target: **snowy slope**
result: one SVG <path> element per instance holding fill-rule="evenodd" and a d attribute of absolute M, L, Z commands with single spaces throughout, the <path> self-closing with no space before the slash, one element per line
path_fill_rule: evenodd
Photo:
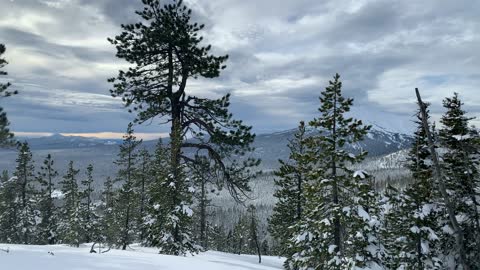
<path fill-rule="evenodd" d="M 107 253 L 101 254 L 90 254 L 88 246 L 83 246 L 79 248 L 75 248 L 64 246 L 38 246 L 10 245 L 0 244 L 0 249 L 9 249 L 8 253 L 0 251 L 0 269 L 11 270 L 41 270 L 45 269 L 52 270 L 138 270 L 181 270 L 185 269 L 206 270 L 238 270 L 242 269 L 255 270 L 265 270 L 282 269 L 283 260 L 276 257 L 264 257 L 262 264 L 258 264 L 258 258 L 255 256 L 243 255 L 236 255 L 217 252 L 207 252 L 191 257 L 180 257 L 160 255 L 153 249 L 137 247 L 129 251 L 112 250 Z M 54 255 L 49 254 L 51 251 Z"/>

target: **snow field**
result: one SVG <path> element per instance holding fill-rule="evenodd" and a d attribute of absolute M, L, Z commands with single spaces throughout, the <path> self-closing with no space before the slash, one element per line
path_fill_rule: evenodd
<path fill-rule="evenodd" d="M 101 254 L 89 253 L 90 245 L 83 245 L 79 248 L 70 247 L 62 245 L 45 246 L 10 245 L 4 244 L 0 244 L 0 249 L 10 251 L 7 253 L 0 250 L 0 270 L 7 270 L 125 270 L 187 270 L 191 269 L 196 270 L 238 270 L 242 269 L 251 270 L 263 270 L 282 269 L 283 259 L 276 257 L 262 257 L 262 264 L 258 264 L 258 257 L 249 255 L 237 255 L 211 251 L 192 256 L 184 257 L 180 257 L 164 255 L 160 255 L 156 249 L 146 248 L 134 246 L 128 251 L 114 250 Z"/>

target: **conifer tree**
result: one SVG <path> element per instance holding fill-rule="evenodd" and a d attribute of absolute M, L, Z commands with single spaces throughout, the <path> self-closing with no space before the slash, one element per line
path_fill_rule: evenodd
<path fill-rule="evenodd" d="M 383 234 L 386 248 L 388 252 L 387 263 L 390 269 L 442 269 L 439 241 L 440 233 L 439 219 L 442 208 L 439 202 L 440 196 L 433 180 L 433 173 L 431 156 L 428 146 L 427 136 L 424 130 L 420 112 L 417 112 L 418 121 L 413 144 L 407 159 L 407 165 L 412 174 L 413 182 L 401 192 L 389 185 L 386 190 L 385 201 L 389 206 L 384 216 L 384 223 Z"/>
<path fill-rule="evenodd" d="M 147 149 L 142 149 L 139 153 L 139 166 L 137 174 L 137 179 L 136 188 L 138 191 L 138 195 L 140 200 L 139 205 L 139 211 L 137 224 L 137 228 L 139 228 L 140 234 L 139 233 L 140 242 L 143 242 L 145 238 L 146 230 L 144 222 L 146 215 L 146 205 L 148 201 L 148 189 L 151 184 L 152 180 L 151 174 L 152 172 L 150 165 L 152 161 L 151 156 Z"/>
<path fill-rule="evenodd" d="M 265 255 L 273 255 L 270 250 L 270 247 L 267 239 L 265 239 L 262 241 L 261 248 L 261 253 Z"/>
<path fill-rule="evenodd" d="M 39 226 L 40 228 L 40 241 L 43 243 L 50 244 L 51 245 L 56 243 L 58 237 L 57 234 L 57 223 L 58 219 L 57 210 L 54 201 L 54 192 L 55 190 L 54 181 L 58 174 L 54 167 L 54 161 L 51 155 L 49 153 L 44 160 L 39 172 L 38 171 L 37 180 L 40 185 L 41 190 L 40 193 L 40 207 L 41 219 L 42 221 Z"/>
<path fill-rule="evenodd" d="M 102 213 L 100 219 L 100 236 L 98 240 L 104 243 L 109 247 L 114 247 L 118 242 L 117 238 L 119 234 L 118 233 L 119 224 L 115 216 L 115 209 L 116 195 L 113 189 L 113 181 L 109 176 L 105 181 L 102 194 L 101 205 L 101 209 Z"/>
<path fill-rule="evenodd" d="M 8 127 L 9 123 L 6 113 L 0 105 L 0 147 L 9 146 L 13 145 L 13 133 L 11 133 Z M 17 94 L 17 91 L 10 91 L 6 90 L 12 85 L 9 83 L 0 83 L 0 99 L 6 97 Z M 9 63 L 1 56 L 5 53 L 6 49 L 4 45 L 0 43 L 0 76 L 7 75 L 7 72 L 1 70 Z"/>
<path fill-rule="evenodd" d="M 146 210 L 146 216 L 144 219 L 144 225 L 147 231 L 146 236 L 146 245 L 151 246 L 158 246 L 161 242 L 160 236 L 162 235 L 162 231 L 165 221 L 165 217 L 162 212 L 161 206 L 166 204 L 165 197 L 164 195 L 166 191 L 163 186 L 169 174 L 169 164 L 168 149 L 163 144 L 160 138 L 156 146 L 152 161 L 151 167 L 152 177 L 153 179 L 151 184 L 148 188 L 148 199 L 149 199 Z"/>
<path fill-rule="evenodd" d="M 411 185 L 407 186 L 400 196 L 400 202 L 394 214 L 398 218 L 390 221 L 396 225 L 392 229 L 393 239 L 389 239 L 396 242 L 396 246 L 390 250 L 391 254 L 398 263 L 398 267 L 402 267 L 405 269 L 442 269 L 439 243 L 441 231 L 439 225 L 440 212 L 443 210 L 440 204 L 440 196 L 433 180 L 433 172 L 430 152 L 428 148 L 427 136 L 423 128 L 420 112 L 417 112 L 417 118 L 418 118 L 414 141 L 408 157 L 408 167 L 412 173 L 413 181 Z"/>
<path fill-rule="evenodd" d="M 241 215 L 237 223 L 236 223 L 231 236 L 232 240 L 231 242 L 233 246 L 232 249 L 233 253 L 235 253 L 239 255 L 242 254 L 246 254 L 250 253 L 248 249 L 249 239 L 250 235 L 249 230 L 249 221 L 246 215 Z"/>
<path fill-rule="evenodd" d="M 305 144 L 306 134 L 305 122 L 301 121 L 293 140 L 289 141 L 290 156 L 288 161 L 279 160 L 281 167 L 275 174 L 278 178 L 274 180 L 277 188 L 273 196 L 277 198 L 277 202 L 273 210 L 273 213 L 269 221 L 269 230 L 272 235 L 279 243 L 282 249 L 279 254 L 287 257 L 293 255 L 294 251 L 288 249 L 288 243 L 294 235 L 295 231 L 292 231 L 292 225 L 301 220 L 305 204 L 305 194 L 304 189 L 306 184 L 307 176 L 311 169 L 306 155 L 306 148 Z M 285 267 L 289 267 L 286 262 Z"/>
<path fill-rule="evenodd" d="M 3 171 L 1 180 L 0 185 L 0 241 L 4 243 L 20 243 L 19 236 L 17 232 L 19 205 L 17 201 L 18 186 L 16 177 L 10 177 L 7 171 Z"/>
<path fill-rule="evenodd" d="M 98 218 L 95 207 L 93 203 L 93 191 L 94 193 L 93 184 L 94 181 L 93 176 L 93 165 L 89 164 L 87 168 L 86 174 L 86 178 L 83 180 L 81 182 L 83 189 L 80 194 L 81 203 L 80 208 L 81 206 L 82 225 L 82 229 L 84 233 L 84 241 L 88 243 L 97 238 L 98 234 Z"/>
<path fill-rule="evenodd" d="M 208 247 L 212 250 L 223 252 L 227 252 L 227 246 L 229 243 L 227 240 L 227 235 L 226 235 L 224 227 L 216 224 L 212 226 L 212 230 L 208 239 L 209 245 L 208 243 Z"/>
<path fill-rule="evenodd" d="M 117 48 L 117 57 L 124 59 L 134 65 L 126 71 L 120 71 L 117 77 L 109 80 L 113 85 L 112 96 L 122 98 L 126 107 L 138 112 L 136 121 L 143 123 L 157 118 L 170 124 L 170 138 L 179 144 L 170 149 L 170 163 L 171 176 L 176 182 L 180 181 L 184 164 L 191 165 L 195 160 L 182 153 L 184 149 L 189 148 L 211 158 L 219 184 L 224 184 L 234 198 L 240 200 L 244 194 L 250 190 L 248 183 L 252 176 L 250 168 L 259 164 L 258 160 L 248 158 L 242 162 L 235 161 L 234 155 L 240 156 L 251 150 L 250 146 L 255 137 L 251 132 L 251 127 L 244 125 L 242 121 L 234 120 L 228 110 L 230 94 L 218 99 L 203 98 L 189 94 L 187 90 L 187 82 L 198 77 L 214 78 L 219 76 L 227 56 L 215 56 L 209 53 L 211 46 L 201 46 L 202 38 L 198 33 L 205 27 L 191 21 L 192 11 L 185 6 L 182 0 L 177 0 L 163 5 L 157 0 L 143 0 L 144 9 L 136 12 L 142 19 L 139 23 L 122 25 L 123 33 L 109 40 Z M 187 136 L 193 139 L 186 142 Z M 233 162 L 224 162 L 228 158 Z M 181 197 L 174 200 L 180 201 Z"/>
<path fill-rule="evenodd" d="M 480 200 L 480 181 L 478 169 L 479 162 L 478 133 L 475 129 L 469 126 L 469 122 L 473 119 L 466 116 L 466 112 L 462 108 L 463 104 L 459 98 L 457 92 L 451 98 L 447 98 L 442 102 L 447 111 L 441 118 L 442 128 L 439 132 L 439 138 L 441 145 L 446 151 L 443 157 L 444 172 L 446 177 L 446 186 L 457 216 L 462 217 L 459 223 L 464 236 L 464 251 L 466 255 L 466 263 L 473 269 L 480 268 L 480 262 L 477 257 L 480 252 Z"/>
<path fill-rule="evenodd" d="M 382 212 L 381 242 L 386 249 L 385 260 L 385 266 L 389 269 L 399 269 L 401 264 L 402 254 L 401 252 L 402 248 L 402 242 L 405 238 L 404 235 L 399 235 L 408 230 L 404 222 L 407 217 L 402 213 L 400 213 L 400 209 L 401 205 L 404 201 L 403 194 L 396 188 L 388 182 L 387 183 L 383 196 L 380 200 L 380 205 Z"/>
<path fill-rule="evenodd" d="M 234 233 L 234 229 L 230 230 L 229 230 L 227 234 L 226 239 L 227 246 L 225 250 L 229 253 L 237 253 L 236 248 Z"/>
<path fill-rule="evenodd" d="M 204 248 L 202 249 L 208 250 L 208 232 L 207 232 L 209 228 L 208 217 L 209 214 L 207 209 L 210 205 L 212 199 L 209 199 L 209 195 L 211 190 L 209 192 L 209 187 L 212 183 L 211 182 L 213 177 L 210 170 L 210 164 L 207 158 L 203 156 L 196 156 L 197 162 L 195 162 L 195 166 L 192 172 L 195 189 L 195 198 L 197 206 L 194 211 L 196 215 L 197 232 L 198 243 Z"/>
<path fill-rule="evenodd" d="M 455 202 L 452 202 L 447 186 L 447 179 L 445 179 L 445 172 L 441 165 L 439 156 L 435 148 L 435 134 L 431 132 L 429 125 L 427 110 L 427 105 L 422 100 L 419 89 L 415 88 L 416 95 L 421 114 L 421 118 L 425 133 L 426 133 L 431 156 L 433 161 L 432 167 L 434 172 L 433 176 L 436 183 L 438 184 L 439 190 L 442 196 L 442 201 L 446 211 L 449 222 L 448 225 L 443 227 L 443 231 L 448 233 L 454 236 L 455 242 L 454 248 L 449 250 L 449 254 L 446 258 L 456 257 L 456 261 L 455 264 L 465 270 L 469 270 L 470 268 L 465 249 L 465 236 L 460 225 L 459 217 L 456 212 L 455 207 Z M 450 267 L 454 267 L 452 264 Z"/>
<path fill-rule="evenodd" d="M 36 225 L 39 215 L 38 210 L 34 209 L 37 203 L 37 195 L 34 186 L 35 178 L 34 173 L 35 169 L 31 151 L 27 142 L 23 142 L 18 144 L 18 156 L 16 160 L 17 165 L 14 174 L 17 180 L 18 187 L 18 192 L 16 201 L 19 205 L 18 218 L 17 233 L 21 243 L 28 244 L 34 241 Z"/>
<path fill-rule="evenodd" d="M 247 209 L 247 214 L 249 218 L 249 235 L 250 233 L 249 240 L 249 250 L 254 252 L 252 253 L 257 253 L 259 259 L 259 263 L 262 263 L 260 241 L 259 239 L 258 228 L 259 225 L 255 206 L 254 205 L 250 205 Z"/>
<path fill-rule="evenodd" d="M 134 135 L 133 124 L 129 123 L 126 133 L 123 137 L 123 143 L 120 147 L 120 150 L 118 158 L 115 163 L 119 168 L 116 180 L 118 182 L 122 182 L 122 188 L 119 190 L 118 199 L 115 206 L 116 208 L 116 216 L 120 225 L 120 245 L 124 251 L 127 247 L 134 239 L 133 231 L 135 230 L 136 214 L 136 206 L 138 205 L 137 194 L 134 190 L 135 186 L 138 167 L 137 169 L 138 146 L 143 142 L 141 140 L 137 140 Z"/>
<path fill-rule="evenodd" d="M 200 248 L 193 242 L 191 226 L 193 211 L 191 208 L 192 203 L 192 194 L 194 191 L 193 183 L 186 177 L 185 170 L 182 166 L 175 177 L 168 169 L 173 166 L 171 156 L 175 153 L 171 149 L 179 147 L 180 143 L 179 136 L 173 136 L 170 145 L 168 154 L 170 155 L 167 170 L 168 173 L 165 178 L 161 172 L 160 177 L 155 184 L 154 195 L 151 197 L 155 200 L 154 210 L 158 212 L 157 216 L 164 217 L 160 220 L 155 221 L 156 225 L 161 223 L 161 227 L 156 227 L 157 231 L 151 231 L 156 235 L 150 234 L 154 237 L 153 242 L 154 246 L 159 248 L 161 253 L 175 255 L 184 255 L 188 253 L 196 253 Z"/>
<path fill-rule="evenodd" d="M 320 97 L 321 105 L 319 109 L 322 116 L 310 122 L 310 126 L 318 129 L 319 135 L 309 137 L 307 141 L 308 153 L 313 169 L 309 176 L 309 183 L 306 194 L 306 201 L 304 215 L 301 221 L 294 226 L 297 231 L 297 237 L 292 239 L 291 246 L 296 252 L 289 260 L 289 267 L 303 269 L 352 269 L 370 267 L 381 267 L 381 248 L 379 238 L 379 227 L 377 199 L 373 186 L 367 173 L 363 171 L 353 171 L 348 167 L 363 160 L 367 153 L 363 150 L 356 154 L 346 152 L 344 148 L 346 144 L 353 144 L 363 139 L 370 127 L 363 125 L 361 121 L 346 117 L 353 103 L 352 99 L 343 97 L 341 92 L 342 84 L 339 80 L 340 76 L 336 74 L 328 87 L 322 92 Z"/>
<path fill-rule="evenodd" d="M 63 243 L 69 244 L 73 246 L 79 247 L 82 235 L 82 228 L 81 224 L 82 220 L 80 203 L 81 199 L 77 181 L 77 177 L 79 170 L 74 168 L 74 164 L 71 160 L 68 165 L 67 171 L 60 183 L 62 187 L 62 192 L 64 195 L 64 205 L 62 209 L 62 215 L 63 219 L 59 225 L 59 229 L 61 233 Z"/>

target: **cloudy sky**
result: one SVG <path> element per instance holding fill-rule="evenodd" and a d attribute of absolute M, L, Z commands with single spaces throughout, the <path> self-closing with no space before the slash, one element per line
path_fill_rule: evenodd
<path fill-rule="evenodd" d="M 403 131 L 411 129 L 411 118 L 415 109 L 414 87 L 420 87 L 425 99 L 433 104 L 432 110 L 436 119 L 442 113 L 441 102 L 444 97 L 459 92 L 472 116 L 480 116 L 480 32 L 480 1 L 472 0 L 443 1 L 439 0 L 408 1 L 358 0 L 187 0 L 188 5 L 195 11 L 195 19 L 207 25 L 203 34 L 207 42 L 212 44 L 216 54 L 229 54 L 228 67 L 219 79 L 191 81 L 188 86 L 190 93 L 212 97 L 218 97 L 228 92 L 232 93 L 232 110 L 236 118 L 244 119 L 258 133 L 278 131 L 295 127 L 300 120 L 308 120 L 314 117 L 319 104 L 317 97 L 335 71 L 343 75 L 345 96 L 355 97 L 356 116 L 392 129 Z M 114 76 L 126 64 L 115 58 L 115 49 L 105 39 L 120 33 L 120 24 L 139 21 L 133 11 L 141 7 L 141 0 L 0 0 L 0 42 L 7 46 L 8 78 L 22 94 L 1 101 L 9 114 L 13 130 L 20 134 L 39 135 L 53 133 L 67 133 L 114 137 L 125 130 L 127 123 L 134 118 L 122 106 L 121 101 L 110 97 L 107 78 Z M 144 137 L 153 137 L 168 129 L 154 125 L 137 127 Z"/>

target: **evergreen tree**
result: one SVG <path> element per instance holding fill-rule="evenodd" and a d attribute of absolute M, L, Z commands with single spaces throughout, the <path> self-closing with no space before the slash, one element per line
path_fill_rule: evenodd
<path fill-rule="evenodd" d="M 17 228 L 19 211 L 19 206 L 17 192 L 18 194 L 18 180 L 15 176 L 10 178 L 7 171 L 3 171 L 0 184 L 0 242 L 7 243 L 20 243 L 19 236 L 17 232 Z"/>
<path fill-rule="evenodd" d="M 439 132 L 439 139 L 442 147 L 446 150 L 443 156 L 443 163 L 447 189 L 454 206 L 455 214 L 459 217 L 463 217 L 458 221 L 464 236 L 464 250 L 466 254 L 467 264 L 473 269 L 480 268 L 480 262 L 477 255 L 480 254 L 480 207 L 479 203 L 480 193 L 480 181 L 478 169 L 479 161 L 478 132 L 473 128 L 469 126 L 469 122 L 473 119 L 466 116 L 466 112 L 462 108 L 463 104 L 456 92 L 453 97 L 444 99 L 443 105 L 447 110 L 441 119 L 442 127 Z"/>
<path fill-rule="evenodd" d="M 420 111 L 416 114 L 419 120 L 417 121 L 418 127 L 415 133 L 414 143 L 409 153 L 408 162 L 408 167 L 412 173 L 413 183 L 406 188 L 399 197 L 400 201 L 395 212 L 391 214 L 398 216 L 390 221 L 395 225 L 392 232 L 394 238 L 389 241 L 395 241 L 396 245 L 390 252 L 399 267 L 406 269 L 441 269 L 442 267 L 440 262 L 441 258 L 439 242 L 439 236 L 441 232 L 439 225 L 439 213 L 442 209 L 439 203 L 441 197 L 433 181 L 433 173 L 431 155 L 428 147 L 427 136 L 422 126 Z"/>
<path fill-rule="evenodd" d="M 278 178 L 274 180 L 277 188 L 273 196 L 277 198 L 277 202 L 273 210 L 273 213 L 269 221 L 269 230 L 271 234 L 279 243 L 282 248 L 280 255 L 287 257 L 293 255 L 294 251 L 288 249 L 288 243 L 294 235 L 295 232 L 292 229 L 292 225 L 301 220 L 305 204 L 305 196 L 304 187 L 307 179 L 307 175 L 311 170 L 308 159 L 306 158 L 305 133 L 305 122 L 301 121 L 293 140 L 291 140 L 288 146 L 290 153 L 289 161 L 280 160 L 280 168 L 275 174 Z M 286 262 L 285 267 L 289 267 Z"/>
<path fill-rule="evenodd" d="M 123 250 L 126 250 L 127 246 L 134 240 L 135 222 L 137 221 L 136 216 L 136 206 L 138 205 L 137 194 L 134 189 L 136 181 L 138 167 L 137 169 L 138 146 L 143 142 L 136 139 L 134 135 L 133 124 L 129 123 L 126 133 L 123 137 L 123 143 L 120 147 L 120 150 L 118 158 L 115 163 L 119 168 L 116 180 L 118 182 L 122 182 L 122 186 L 119 192 L 116 204 L 116 218 L 118 219 L 120 226 L 120 238 L 119 240 Z"/>
<path fill-rule="evenodd" d="M 11 133 L 8 127 L 9 123 L 6 113 L 0 105 L 0 147 L 8 146 L 13 145 L 13 133 Z M 6 90 L 12 85 L 9 83 L 0 83 L 0 98 L 2 98 L 17 94 L 17 91 L 10 91 Z M 0 76 L 8 74 L 2 70 L 8 63 L 2 56 L 5 53 L 6 49 L 4 45 L 0 43 Z"/>
<path fill-rule="evenodd" d="M 113 183 L 112 178 L 108 177 L 105 182 L 102 194 L 101 205 L 100 229 L 100 234 L 98 241 L 107 244 L 107 246 L 111 247 L 115 246 L 118 242 L 117 238 L 119 234 L 118 231 L 119 225 L 117 220 L 115 216 L 115 209 L 116 195 L 113 189 Z"/>
<path fill-rule="evenodd" d="M 153 179 L 151 184 L 148 188 L 148 199 L 149 199 L 146 210 L 146 216 L 144 219 L 144 225 L 147 231 L 147 235 L 146 244 L 149 246 L 158 246 L 161 242 L 160 236 L 162 233 L 163 226 L 165 221 L 165 217 L 162 212 L 160 206 L 166 204 L 165 195 L 166 190 L 164 189 L 163 185 L 169 173 L 169 164 L 168 149 L 162 144 L 162 140 L 160 138 L 155 149 L 151 166 L 152 175 Z"/>
<path fill-rule="evenodd" d="M 239 255 L 242 254 L 248 254 L 250 253 L 248 249 L 249 239 L 250 235 L 249 230 L 249 221 L 246 215 L 241 215 L 233 230 L 231 238 L 233 238 L 231 242 L 233 246 L 232 249 L 232 253 L 235 253 Z"/>
<path fill-rule="evenodd" d="M 59 225 L 59 229 L 61 233 L 63 243 L 69 244 L 78 248 L 81 242 L 82 232 L 81 220 L 82 221 L 80 201 L 81 199 L 77 181 L 77 177 L 79 170 L 75 169 L 73 161 L 70 161 L 68 165 L 67 171 L 60 183 L 62 187 L 62 192 L 64 195 L 64 205 L 62 211 L 62 215 L 63 219 Z"/>
<path fill-rule="evenodd" d="M 154 246 L 159 248 L 161 253 L 175 255 L 183 255 L 197 252 L 199 248 L 193 241 L 192 236 L 191 226 L 193 211 L 191 208 L 192 202 L 192 194 L 194 190 L 193 184 L 186 176 L 183 168 L 179 171 L 177 175 L 171 174 L 171 169 L 172 163 L 170 158 L 168 163 L 167 172 L 170 174 L 160 173 L 154 188 L 152 198 L 155 203 L 153 207 L 156 219 L 153 222 L 155 226 L 150 235 Z M 179 147 L 180 141 L 174 138 L 180 138 L 177 136 L 173 136 L 169 149 L 168 155 L 172 155 L 172 148 Z M 162 159 L 165 157 L 158 157 Z"/>
<path fill-rule="evenodd" d="M 58 172 L 54 169 L 54 161 L 49 153 L 44 160 L 39 172 L 38 171 L 37 180 L 40 185 L 41 190 L 40 193 L 40 203 L 41 223 L 39 224 L 40 230 L 40 242 L 51 245 L 56 243 L 57 239 L 57 223 L 58 219 L 57 210 L 54 201 L 54 190 L 55 192 L 54 179 L 58 176 Z"/>
<path fill-rule="evenodd" d="M 227 235 L 226 237 L 226 241 L 227 245 L 226 250 L 227 253 L 238 253 L 236 250 L 236 246 L 234 234 L 234 230 L 229 230 Z"/>
<path fill-rule="evenodd" d="M 321 105 L 320 109 L 321 117 L 310 122 L 310 126 L 318 129 L 319 135 L 309 137 L 306 143 L 308 148 L 308 157 L 314 168 L 309 175 L 309 183 L 307 188 L 305 209 L 302 220 L 295 225 L 297 237 L 291 240 L 291 246 L 296 252 L 289 260 L 289 267 L 303 269 L 351 269 L 381 266 L 381 248 L 378 236 L 379 226 L 377 200 L 373 187 L 367 173 L 363 171 L 352 171 L 349 165 L 356 164 L 363 160 L 367 153 L 362 151 L 356 155 L 345 151 L 343 147 L 347 144 L 352 145 L 362 140 L 370 127 L 363 126 L 362 122 L 345 116 L 350 110 L 353 100 L 342 96 L 341 90 L 342 84 L 339 80 L 340 76 L 336 74 L 333 80 L 320 97 Z"/>
<path fill-rule="evenodd" d="M 258 227 L 259 225 L 255 206 L 254 205 L 250 205 L 247 209 L 247 214 L 249 218 L 249 250 L 253 253 L 257 253 L 259 258 L 259 263 L 261 263 L 261 250 L 259 237 L 258 232 Z"/>
<path fill-rule="evenodd" d="M 261 248 L 261 253 L 265 255 L 269 255 L 270 256 L 274 254 L 271 254 L 270 247 L 267 239 L 266 239 L 262 241 Z"/>
<path fill-rule="evenodd" d="M 140 242 L 144 241 L 146 233 L 146 229 L 144 224 L 144 220 L 146 216 L 146 205 L 148 201 L 148 189 L 152 181 L 150 164 L 152 162 L 150 153 L 146 149 L 142 149 L 139 153 L 139 166 L 138 170 L 137 175 L 138 180 L 136 184 L 136 188 L 138 191 L 138 195 L 140 199 L 139 206 L 139 212 L 138 216 L 137 227 L 140 231 Z"/>
<path fill-rule="evenodd" d="M 80 182 L 82 183 L 83 190 L 80 194 L 81 201 L 81 205 L 82 229 L 84 233 L 84 242 L 90 243 L 93 240 L 98 238 L 98 218 L 95 207 L 93 201 L 93 191 L 94 193 L 93 184 L 94 181 L 93 176 L 93 166 L 91 163 L 87 168 L 86 174 L 86 178 Z"/>
<path fill-rule="evenodd" d="M 405 236 L 401 233 L 408 231 L 405 220 L 408 218 L 402 213 L 400 211 L 401 204 L 404 202 L 402 193 L 388 182 L 387 183 L 383 196 L 380 201 L 380 205 L 382 210 L 382 220 L 383 222 L 381 232 L 381 241 L 386 250 L 385 265 L 388 269 L 399 269 L 402 261 L 402 246 Z"/>
<path fill-rule="evenodd" d="M 16 171 L 13 173 L 17 180 L 18 187 L 16 203 L 18 203 L 18 220 L 17 229 L 18 239 L 22 242 L 20 243 L 28 244 L 35 241 L 35 233 L 37 222 L 39 219 L 39 214 L 35 207 L 37 204 L 37 195 L 34 186 L 35 178 L 34 173 L 35 169 L 31 151 L 27 142 L 19 143 L 18 148 L 18 156 L 16 160 Z"/>
<path fill-rule="evenodd" d="M 229 104 L 229 94 L 219 99 L 202 98 L 188 94 L 186 90 L 188 80 L 196 77 L 215 78 L 219 75 L 228 56 L 214 56 L 209 53 L 211 46 L 201 47 L 202 38 L 198 34 L 205 26 L 191 22 L 191 10 L 186 7 L 182 0 L 175 0 L 171 3 L 163 5 L 157 0 L 143 0 L 144 9 L 136 12 L 141 18 L 140 23 L 122 25 L 124 32 L 109 41 L 116 46 L 117 56 L 135 65 L 126 71 L 120 71 L 117 77 L 108 80 L 113 83 L 112 96 L 122 98 L 126 106 L 138 112 L 136 121 L 143 122 L 158 118 L 163 119 L 171 125 L 170 138 L 179 143 L 170 149 L 170 163 L 171 177 L 177 182 L 181 180 L 185 164 L 190 164 L 196 161 L 183 154 L 183 149 L 191 148 L 210 158 L 214 165 L 218 181 L 225 185 L 235 199 L 241 199 L 245 192 L 250 190 L 248 183 L 252 176 L 250 168 L 259 164 L 259 160 L 247 159 L 242 162 L 236 162 L 234 156 L 240 156 L 251 150 L 250 146 L 255 137 L 251 132 L 251 127 L 244 125 L 242 121 L 234 120 L 228 110 Z M 178 235 L 174 234 L 175 241 L 181 243 Z M 228 158 L 233 162 L 224 162 Z M 185 140 L 188 135 L 192 140 Z M 182 201 L 180 197 L 174 201 Z"/>
<path fill-rule="evenodd" d="M 209 224 L 207 219 L 209 215 L 207 208 L 210 206 L 211 200 L 208 195 L 209 195 L 209 185 L 213 183 L 211 183 L 213 177 L 210 170 L 210 164 L 207 158 L 203 156 L 196 156 L 197 161 L 195 166 L 192 172 L 195 189 L 195 198 L 197 206 L 195 209 L 196 219 L 196 227 L 198 243 L 206 250 L 208 250 L 208 230 Z"/>
<path fill-rule="evenodd" d="M 224 227 L 216 224 L 212 226 L 212 230 L 208 239 L 208 247 L 212 250 L 223 252 L 227 252 L 227 246 L 229 243 L 227 240 L 227 235 L 226 235 Z"/>

